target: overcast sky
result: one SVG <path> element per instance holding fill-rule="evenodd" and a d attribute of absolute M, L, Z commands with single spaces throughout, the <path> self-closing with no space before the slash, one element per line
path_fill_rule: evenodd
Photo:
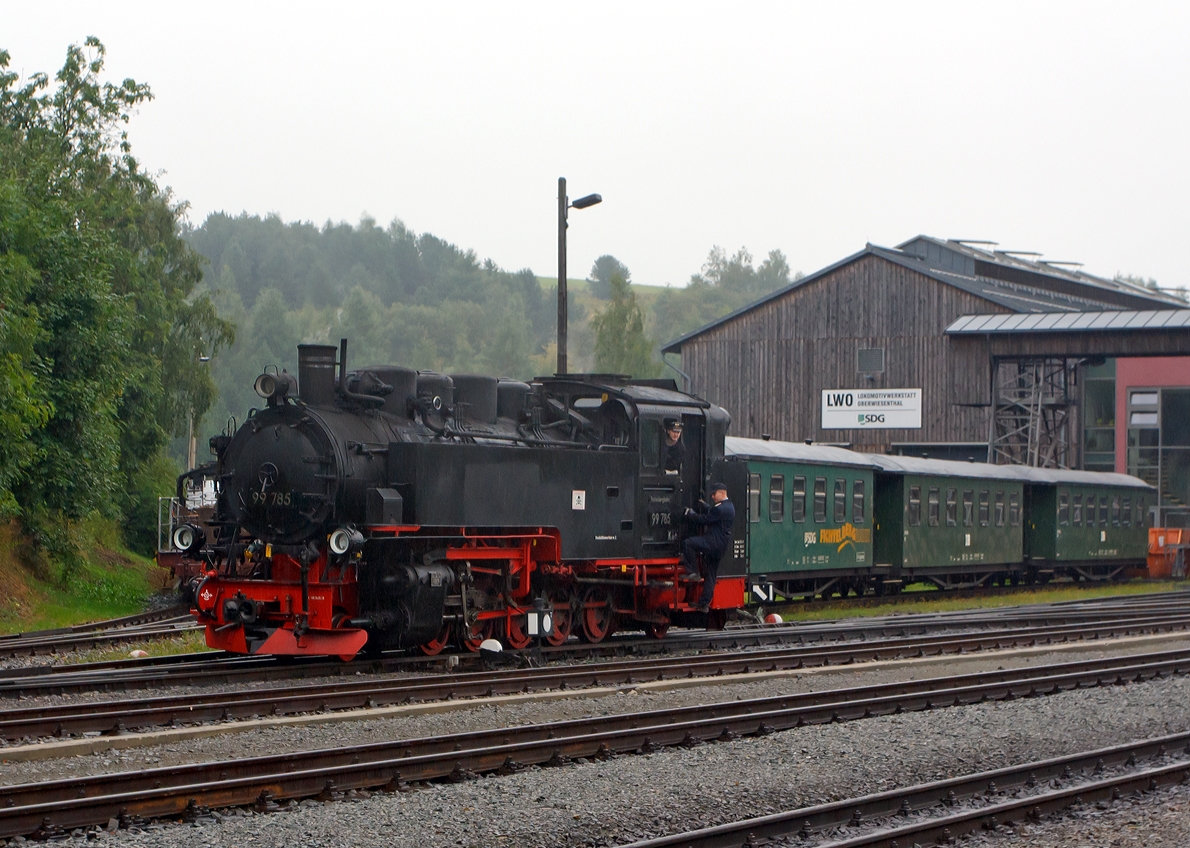
<path fill-rule="evenodd" d="M 134 152 L 189 204 L 194 224 L 214 211 L 280 214 L 286 220 L 402 220 L 515 270 L 528 266 L 543 276 L 556 274 L 556 180 L 567 176 L 572 198 L 599 191 L 603 205 L 570 214 L 570 276 L 584 276 L 596 256 L 609 252 L 625 262 L 638 283 L 683 284 L 712 248 L 784 251 L 794 269 L 811 272 L 873 243 L 892 246 L 916 234 L 996 240 L 1005 249 L 1036 250 L 1055 260 L 1081 260 L 1090 273 L 1154 276 L 1162 286 L 1190 285 L 1190 3 L 592 3 L 6 3 L 0 16 L 0 41 L 17 72 L 56 71 L 68 45 L 95 34 L 107 45 L 110 75 L 149 83 L 157 99 L 143 108 L 130 129 Z"/>

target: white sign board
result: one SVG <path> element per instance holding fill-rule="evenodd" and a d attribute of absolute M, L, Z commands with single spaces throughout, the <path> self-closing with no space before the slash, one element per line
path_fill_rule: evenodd
<path fill-rule="evenodd" d="M 922 390 L 918 388 L 908 389 L 840 389 L 822 390 L 822 429 L 920 429 L 921 425 Z"/>

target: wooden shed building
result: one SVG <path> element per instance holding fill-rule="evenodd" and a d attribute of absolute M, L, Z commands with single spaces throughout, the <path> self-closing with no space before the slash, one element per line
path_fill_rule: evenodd
<path fill-rule="evenodd" d="M 997 353 L 991 354 L 987 334 L 947 332 L 963 318 L 1059 313 L 1090 321 L 1105 312 L 1161 315 L 1185 312 L 1187 303 L 1149 288 L 1083 273 L 1076 263 L 1043 261 L 1039 255 L 997 250 L 995 243 L 938 239 L 920 235 L 892 249 L 872 245 L 716 321 L 664 345 L 662 353 L 679 354 L 692 391 L 732 411 L 734 435 L 839 444 L 865 451 L 981 461 L 1011 461 L 1062 467 L 1083 467 L 1079 382 L 1084 369 L 1103 364 L 1105 357 L 1136 355 L 1132 348 L 1139 333 L 1083 333 L 1077 345 L 1050 350 L 1043 354 L 1014 356 L 1014 345 L 1037 346 L 1029 325 L 1018 328 L 1019 334 L 996 339 Z M 1141 355 L 1190 353 L 1190 327 L 1146 334 L 1148 347 Z M 1117 340 L 1117 348 L 1096 347 L 1102 337 Z"/>

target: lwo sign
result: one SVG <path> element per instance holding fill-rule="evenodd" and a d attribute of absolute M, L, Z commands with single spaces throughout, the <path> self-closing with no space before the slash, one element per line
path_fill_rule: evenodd
<path fill-rule="evenodd" d="M 910 389 L 852 389 L 822 390 L 822 429 L 921 429 L 921 409 L 922 389 Z"/>

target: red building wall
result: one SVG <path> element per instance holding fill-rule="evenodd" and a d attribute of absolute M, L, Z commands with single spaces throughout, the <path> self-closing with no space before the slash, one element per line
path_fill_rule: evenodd
<path fill-rule="evenodd" d="M 1128 391 L 1134 387 L 1190 387 L 1190 357 L 1138 357 L 1134 358 L 1120 358 L 1116 360 L 1116 394 L 1115 463 L 1117 472 L 1127 473 L 1127 409 Z"/>

